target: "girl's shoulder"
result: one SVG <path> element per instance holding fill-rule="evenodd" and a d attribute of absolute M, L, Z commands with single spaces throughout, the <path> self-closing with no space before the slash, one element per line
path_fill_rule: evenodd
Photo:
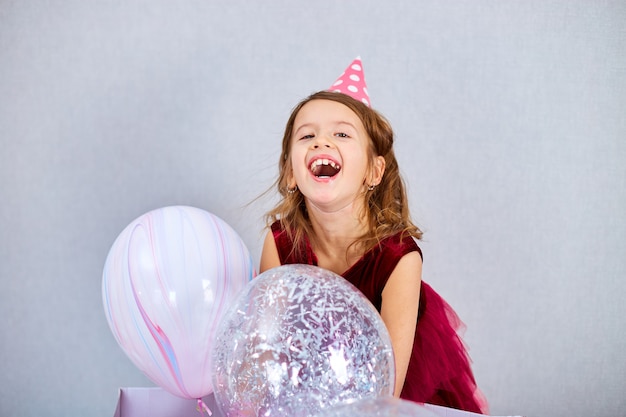
<path fill-rule="evenodd" d="M 270 226 L 270 230 L 271 230 L 274 235 L 283 231 L 280 220 L 275 220 Z"/>
<path fill-rule="evenodd" d="M 382 254 L 392 254 L 396 257 L 401 257 L 411 252 L 417 251 L 423 260 L 423 254 L 421 249 L 417 243 L 417 240 L 409 234 L 403 231 L 400 231 L 381 239 L 378 246 Z"/>

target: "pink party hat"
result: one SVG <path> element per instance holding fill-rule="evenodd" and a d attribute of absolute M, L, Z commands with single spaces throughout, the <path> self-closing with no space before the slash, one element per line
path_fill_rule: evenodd
<path fill-rule="evenodd" d="M 360 55 L 353 61 L 333 84 L 328 90 L 342 93 L 348 95 L 370 107 L 370 102 L 362 66 Z"/>

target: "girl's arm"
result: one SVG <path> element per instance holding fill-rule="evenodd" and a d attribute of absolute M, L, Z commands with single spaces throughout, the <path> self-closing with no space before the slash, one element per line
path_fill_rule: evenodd
<path fill-rule="evenodd" d="M 267 234 L 265 238 L 261 256 L 260 265 L 260 274 L 267 270 L 281 265 L 276 245 L 272 231 L 270 230 Z"/>
<path fill-rule="evenodd" d="M 403 256 L 390 276 L 382 292 L 382 298 L 381 315 L 390 335 L 395 357 L 396 373 L 395 389 L 394 396 L 399 397 L 403 387 L 413 347 L 417 320 L 421 280 L 422 260 L 418 252 L 412 252 Z"/>

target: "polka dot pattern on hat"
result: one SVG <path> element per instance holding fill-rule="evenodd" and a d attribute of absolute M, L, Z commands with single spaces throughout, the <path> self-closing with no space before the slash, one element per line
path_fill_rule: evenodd
<path fill-rule="evenodd" d="M 332 85 L 329 89 L 329 91 L 339 92 L 350 96 L 362 102 L 368 106 L 370 106 L 370 102 L 360 57 L 357 57 L 346 69 Z"/>

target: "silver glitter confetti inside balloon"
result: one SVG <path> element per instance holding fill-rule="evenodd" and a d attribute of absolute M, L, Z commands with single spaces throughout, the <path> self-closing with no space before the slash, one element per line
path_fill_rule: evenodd
<path fill-rule="evenodd" d="M 388 332 L 378 312 L 361 292 L 340 276 L 324 269 L 308 265 L 284 265 L 265 272 L 249 283 L 226 313 L 219 326 L 213 352 L 212 378 L 216 402 L 225 416 L 302 416 L 311 415 L 335 405 L 383 395 L 392 395 L 395 381 L 394 357 Z"/>
<path fill-rule="evenodd" d="M 388 396 L 383 396 L 376 398 L 367 398 L 348 405 L 341 404 L 324 411 L 314 417 L 438 417 L 436 413 L 417 403 Z"/>

